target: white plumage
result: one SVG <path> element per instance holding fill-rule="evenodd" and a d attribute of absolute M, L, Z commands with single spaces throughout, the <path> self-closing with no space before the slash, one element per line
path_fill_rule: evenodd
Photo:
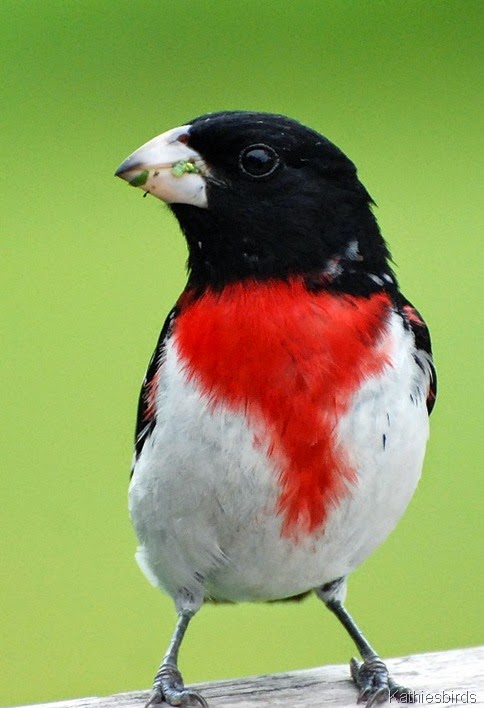
<path fill-rule="evenodd" d="M 383 542 L 405 511 L 420 476 L 428 433 L 426 401 L 431 372 L 417 363 L 413 332 L 404 326 L 401 315 L 393 311 L 380 345 L 390 352 L 391 361 L 380 374 L 364 382 L 338 426 L 334 443 L 341 445 L 358 477 L 338 506 L 331 509 L 323 528 L 308 536 L 294 537 L 281 534 L 282 519 L 275 511 L 280 490 L 278 472 L 261 447 L 254 444 L 254 433 L 242 412 L 232 412 L 211 406 L 195 380 L 189 381 L 174 336 L 167 342 L 156 395 L 156 426 L 136 463 L 129 493 L 131 515 L 140 544 L 136 558 L 148 578 L 174 598 L 177 609 L 198 609 L 205 596 L 228 600 L 264 600 L 288 597 L 322 585 L 351 572 Z"/>

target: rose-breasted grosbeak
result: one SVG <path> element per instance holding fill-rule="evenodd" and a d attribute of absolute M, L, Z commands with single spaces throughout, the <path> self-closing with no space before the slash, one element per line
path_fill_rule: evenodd
<path fill-rule="evenodd" d="M 436 393 L 428 329 L 419 314 L 400 292 L 372 208 L 372 200 L 357 176 L 355 165 L 322 135 L 284 116 L 261 113 L 223 112 L 201 116 L 146 143 L 123 162 L 115 174 L 170 204 L 188 243 L 188 283 L 165 323 L 142 387 L 138 412 L 135 457 L 129 495 L 132 520 L 140 543 L 136 558 L 149 580 L 173 597 L 179 618 L 171 643 L 156 676 L 150 702 L 167 701 L 170 705 L 207 704 L 197 692 L 185 688 L 177 666 L 179 648 L 188 623 L 204 601 L 260 601 L 298 597 L 313 589 L 351 634 L 364 662 L 351 661 L 351 676 L 368 704 L 409 694 L 389 677 L 387 669 L 343 606 L 347 576 L 386 539 L 404 512 L 419 480 L 428 433 L 428 418 Z"/>

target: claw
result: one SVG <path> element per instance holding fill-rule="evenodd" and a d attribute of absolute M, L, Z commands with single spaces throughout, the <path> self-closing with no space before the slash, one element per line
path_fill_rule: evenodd
<path fill-rule="evenodd" d="M 390 699 L 399 701 L 404 700 L 405 703 L 415 703 L 415 692 L 407 687 L 402 686 L 397 684 L 390 678 L 389 680 Z"/>
<path fill-rule="evenodd" d="M 358 680 L 358 675 L 361 664 L 354 656 L 350 661 L 350 670 L 351 676 L 356 685 Z"/>
<path fill-rule="evenodd" d="M 158 688 L 153 688 L 151 691 L 147 701 L 145 704 L 144 708 L 148 708 L 153 705 L 158 703 L 162 703 L 163 699 L 163 697 L 160 689 Z"/>
<path fill-rule="evenodd" d="M 389 690 L 387 687 L 383 686 L 370 696 L 365 708 L 370 708 L 378 703 L 386 702 L 389 698 Z"/>
<path fill-rule="evenodd" d="M 204 698 L 199 693 L 194 691 L 190 691 L 189 693 L 188 691 L 188 697 L 190 701 L 193 701 L 198 703 L 203 708 L 208 708 L 208 704 Z"/>

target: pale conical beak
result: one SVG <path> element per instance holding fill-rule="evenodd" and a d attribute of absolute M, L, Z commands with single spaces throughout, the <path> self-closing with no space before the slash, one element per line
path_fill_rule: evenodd
<path fill-rule="evenodd" d="M 206 186 L 205 177 L 208 170 L 201 156 L 187 144 L 190 125 L 186 125 L 168 131 L 158 136 L 146 143 L 128 157 L 116 170 L 115 175 L 125 180 L 130 184 L 152 194 L 167 203 L 186 203 L 202 208 L 207 208 Z"/>

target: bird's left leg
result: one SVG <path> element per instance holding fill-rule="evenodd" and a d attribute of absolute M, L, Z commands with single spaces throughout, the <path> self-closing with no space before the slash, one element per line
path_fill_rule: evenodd
<path fill-rule="evenodd" d="M 370 708 L 373 704 L 384 702 L 390 699 L 402 700 L 408 703 L 413 702 L 413 691 L 397 684 L 389 675 L 387 667 L 365 637 L 343 605 L 343 601 L 345 593 L 345 578 L 340 578 L 316 589 L 316 593 L 325 603 L 328 608 L 339 620 L 353 640 L 363 660 L 363 663 L 352 657 L 350 664 L 351 677 L 359 690 L 358 702 L 366 702 L 366 708 Z"/>
<path fill-rule="evenodd" d="M 153 687 L 145 707 L 165 701 L 172 706 L 184 706 L 197 705 L 208 708 L 208 704 L 198 692 L 185 688 L 182 677 L 178 668 L 178 657 L 179 649 L 189 623 L 194 614 L 194 610 L 180 610 L 177 624 L 167 651 L 155 677 Z"/>

